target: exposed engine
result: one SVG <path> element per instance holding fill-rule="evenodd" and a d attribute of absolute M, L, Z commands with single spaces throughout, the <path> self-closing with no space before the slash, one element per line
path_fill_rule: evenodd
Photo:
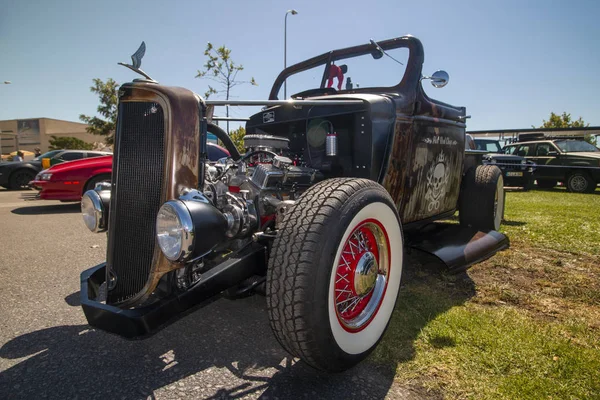
<path fill-rule="evenodd" d="M 261 233 L 275 229 L 286 206 L 291 203 L 304 191 L 325 177 L 319 170 L 305 166 L 295 165 L 299 162 L 288 157 L 288 139 L 271 135 L 246 135 L 244 142 L 247 152 L 237 161 L 228 158 L 225 163 L 208 166 L 205 180 L 204 195 L 211 203 L 225 215 L 228 225 L 226 236 L 230 239 L 248 237 L 257 232 Z"/>

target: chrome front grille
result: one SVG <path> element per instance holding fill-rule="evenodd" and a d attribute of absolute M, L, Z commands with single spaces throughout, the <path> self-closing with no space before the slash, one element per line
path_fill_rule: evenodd
<path fill-rule="evenodd" d="M 107 278 L 110 283 L 107 299 L 108 304 L 124 302 L 134 297 L 142 291 L 149 278 L 155 247 L 155 219 L 161 203 L 161 190 L 164 177 L 165 155 L 165 119 L 163 110 L 159 104 L 152 102 L 124 102 L 119 105 L 119 119 L 115 143 L 113 168 L 109 231 L 109 247 L 107 257 Z"/>

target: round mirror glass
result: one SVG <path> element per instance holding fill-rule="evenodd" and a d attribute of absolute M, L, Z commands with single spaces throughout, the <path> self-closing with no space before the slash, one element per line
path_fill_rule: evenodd
<path fill-rule="evenodd" d="M 447 84 L 449 80 L 449 76 L 447 72 L 442 70 L 437 70 L 439 71 L 434 72 L 432 76 L 431 77 L 431 83 L 434 87 L 439 88 L 443 87 Z"/>

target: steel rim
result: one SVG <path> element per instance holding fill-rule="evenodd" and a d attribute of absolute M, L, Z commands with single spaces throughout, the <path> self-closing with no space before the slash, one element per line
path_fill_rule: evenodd
<path fill-rule="evenodd" d="M 585 178 L 583 176 L 579 175 L 574 175 L 576 176 L 571 177 L 571 187 L 573 191 L 584 191 L 587 187 L 587 182 Z"/>
<path fill-rule="evenodd" d="M 390 267 L 390 246 L 387 234 L 383 226 L 378 221 L 371 219 L 359 223 L 343 245 L 341 254 L 336 264 L 336 272 L 335 286 L 333 294 L 336 314 L 339 322 L 346 331 L 357 332 L 365 328 L 374 318 L 383 300 L 389 279 Z"/>

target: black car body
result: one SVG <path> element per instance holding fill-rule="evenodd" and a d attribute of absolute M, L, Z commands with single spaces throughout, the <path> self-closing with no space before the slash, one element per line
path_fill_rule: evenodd
<path fill-rule="evenodd" d="M 187 89 L 164 86 L 147 79 L 125 84 L 119 90 L 119 120 L 115 136 L 112 183 L 84 193 L 82 203 L 84 222 L 94 232 L 108 231 L 107 261 L 81 274 L 81 302 L 89 325 L 128 337 L 145 336 L 192 307 L 223 293 L 232 298 L 264 291 L 273 332 L 286 350 L 317 368 L 338 372 L 359 362 L 376 346 L 390 319 L 400 285 L 405 244 L 429 251 L 452 268 L 462 268 L 484 259 L 509 245 L 506 237 L 497 232 L 504 207 L 502 171 L 493 166 L 477 165 L 477 157 L 465 153 L 465 109 L 430 99 L 422 88 L 424 52 L 421 42 L 411 35 L 328 52 L 287 68 L 276 78 L 268 101 L 206 101 Z M 329 71 L 336 63 L 362 56 L 377 60 L 396 48 L 408 50 L 405 73 L 390 87 L 360 87 L 341 90 L 325 87 Z M 227 134 L 212 123 L 210 107 L 226 105 L 266 106 L 246 122 L 246 154 L 240 155 Z M 317 87 L 297 93 L 289 100 L 279 100 L 278 94 L 284 82 L 299 72 L 317 69 Z M 221 165 L 207 167 L 206 132 L 216 134 L 232 156 Z M 430 223 L 453 215 L 459 208 L 461 225 Z M 429 78 L 437 88 L 447 84 L 448 75 L 439 71 Z"/>
<path fill-rule="evenodd" d="M 582 193 L 593 192 L 600 181 L 600 149 L 584 141 L 568 139 L 557 139 L 555 140 L 547 140 L 519 142 L 505 146 L 503 150 L 505 154 L 523 157 L 529 161 L 534 162 L 537 166 L 533 176 L 539 186 L 543 188 L 552 188 L 559 182 L 563 182 L 569 191 Z"/>

